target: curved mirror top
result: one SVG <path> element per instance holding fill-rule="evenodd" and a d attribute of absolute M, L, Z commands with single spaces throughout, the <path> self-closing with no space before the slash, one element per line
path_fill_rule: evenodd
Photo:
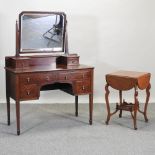
<path fill-rule="evenodd" d="M 34 12 L 26 13 L 22 12 L 20 16 L 19 33 L 20 31 L 20 53 L 28 53 L 33 52 L 31 53 L 38 52 L 36 53 L 41 52 L 45 53 L 48 52 L 64 52 L 64 42 L 65 22 L 65 18 L 63 13 L 51 13 L 53 12 L 47 13 Z"/>

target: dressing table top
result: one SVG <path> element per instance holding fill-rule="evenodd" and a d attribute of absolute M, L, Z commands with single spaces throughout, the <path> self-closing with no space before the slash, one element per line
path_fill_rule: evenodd
<path fill-rule="evenodd" d="M 15 73 L 22 73 L 39 72 L 52 71 L 56 71 L 65 70 L 63 71 L 68 70 L 73 70 L 77 69 L 76 70 L 93 68 L 93 67 L 85 65 L 79 64 L 81 65 L 76 66 L 72 66 L 60 65 L 59 66 L 55 64 L 50 64 L 52 65 L 44 66 L 35 66 L 20 68 L 14 68 L 6 67 L 6 70 L 8 70 Z"/>

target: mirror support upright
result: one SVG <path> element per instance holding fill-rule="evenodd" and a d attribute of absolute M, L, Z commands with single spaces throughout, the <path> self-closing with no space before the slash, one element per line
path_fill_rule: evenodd
<path fill-rule="evenodd" d="M 67 21 L 66 19 L 66 23 L 65 26 L 66 24 L 65 29 L 65 33 L 64 46 L 65 54 L 68 55 L 69 53 L 68 42 L 68 38 L 67 25 Z"/>
<path fill-rule="evenodd" d="M 14 55 L 18 57 L 19 55 L 19 40 L 20 42 L 19 36 L 19 32 L 18 23 L 16 19 L 16 55 Z"/>

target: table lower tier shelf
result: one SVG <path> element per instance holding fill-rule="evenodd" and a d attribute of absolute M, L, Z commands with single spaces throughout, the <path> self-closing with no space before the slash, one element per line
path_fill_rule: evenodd
<path fill-rule="evenodd" d="M 134 104 L 132 103 L 128 103 L 124 101 L 122 102 L 124 103 L 120 104 L 116 103 L 116 110 L 121 110 L 130 111 L 130 112 L 134 111 Z"/>

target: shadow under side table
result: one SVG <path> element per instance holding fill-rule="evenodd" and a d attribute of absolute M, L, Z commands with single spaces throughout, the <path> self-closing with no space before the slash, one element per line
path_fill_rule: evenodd
<path fill-rule="evenodd" d="M 123 110 L 128 111 L 130 112 L 133 120 L 135 131 L 137 128 L 137 121 L 136 123 L 137 116 L 137 112 L 139 112 L 143 114 L 144 116 L 145 122 L 148 122 L 147 113 L 147 108 L 149 100 L 150 94 L 150 87 L 151 89 L 150 80 L 151 74 L 146 72 L 125 71 L 124 71 L 116 71 L 118 72 L 111 73 L 106 75 L 106 79 L 105 92 L 106 90 L 105 96 L 107 111 L 107 117 L 106 124 L 108 125 L 110 118 L 113 115 L 119 111 L 119 117 L 122 117 L 122 112 Z M 111 113 L 110 111 L 109 98 L 110 91 L 109 90 L 109 86 L 119 91 L 119 103 L 116 103 L 116 109 L 115 111 Z M 127 91 L 134 88 L 134 103 L 127 103 L 124 99 L 122 102 L 122 91 Z M 138 89 L 147 91 L 146 92 L 146 99 L 145 103 L 144 110 L 140 110 L 138 98 Z"/>

